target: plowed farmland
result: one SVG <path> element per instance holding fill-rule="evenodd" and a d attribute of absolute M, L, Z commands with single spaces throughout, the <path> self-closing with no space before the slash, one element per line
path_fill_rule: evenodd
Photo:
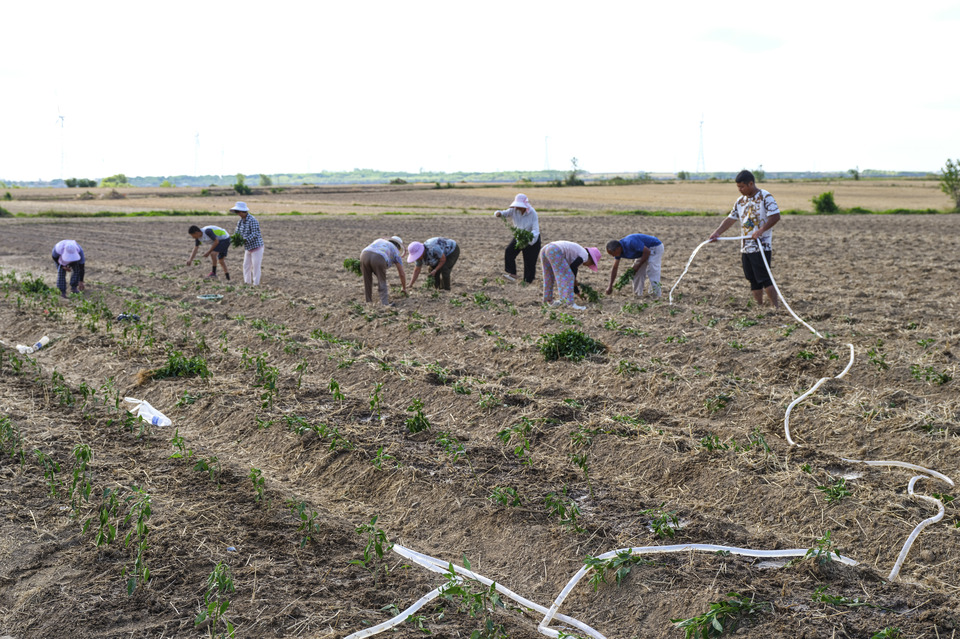
<path fill-rule="evenodd" d="M 472 570 L 547 608 L 587 558 L 621 548 L 696 543 L 755 549 L 811 549 L 810 556 L 772 562 L 719 551 L 636 555 L 596 584 L 582 580 L 559 609 L 609 637 L 682 637 L 672 620 L 695 618 L 736 594 L 755 604 L 734 633 L 771 637 L 865 637 L 896 628 L 902 637 L 953 637 L 960 626 L 960 492 L 945 481 L 904 468 L 861 464 L 850 460 L 897 460 L 960 478 L 960 400 L 957 393 L 960 269 L 957 215 L 786 217 L 774 231 L 774 275 L 792 309 L 825 336 L 820 339 L 783 310 L 755 307 L 740 269 L 735 241 L 704 246 L 668 304 L 666 293 L 719 219 L 540 214 L 545 242 L 565 238 L 591 247 L 636 231 L 664 240 L 664 298 L 658 302 L 617 290 L 580 312 L 540 305 L 541 290 L 501 279 L 507 231 L 491 217 L 451 215 L 259 216 L 266 245 L 261 287 L 242 285 L 242 251 L 230 250 L 231 281 L 202 279 L 209 265 L 183 266 L 191 247 L 186 225 L 215 223 L 233 231 L 233 218 L 2 219 L 0 330 L 0 633 L 18 637 L 194 637 L 225 632 L 224 621 L 196 624 L 215 566 L 228 566 L 234 585 L 225 616 L 244 637 L 343 637 L 396 615 L 446 580 L 387 549 L 394 543 Z M 360 278 L 341 265 L 374 239 L 396 234 L 408 242 L 439 235 L 457 239 L 462 251 L 449 293 L 418 284 L 405 299 L 392 287 L 393 308 L 364 303 Z M 533 637 L 543 615 L 507 604 L 472 616 L 466 598 L 430 601 L 392 635 Z M 87 256 L 86 291 L 63 301 L 36 284 L 56 285 L 49 249 L 64 237 L 79 240 Z M 580 361 L 547 361 L 540 349 L 546 335 L 578 330 L 606 347 Z M 172 427 L 150 426 L 130 418 L 123 397 L 144 399 L 173 420 Z M 946 514 L 920 533 L 895 580 L 888 577 L 911 531 L 939 507 L 917 495 L 934 496 Z M 853 345 L 853 367 L 792 409 L 789 445 L 784 428 L 785 408 L 820 379 L 840 375 L 849 358 Z M 206 366 L 199 374 L 164 377 L 162 369 L 177 358 Z M 580 280 L 603 292 L 612 262 L 605 254 L 597 275 L 583 269 Z M 52 339 L 46 349 L 22 356 L 12 345 L 34 343 L 44 334 Z M 554 620 L 552 628 L 583 637 L 583 632 Z"/>

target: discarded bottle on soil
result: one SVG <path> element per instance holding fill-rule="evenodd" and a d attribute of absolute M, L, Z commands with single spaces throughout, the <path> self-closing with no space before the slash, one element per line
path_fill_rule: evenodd
<path fill-rule="evenodd" d="M 162 413 L 153 407 L 146 401 L 128 397 L 123 400 L 136 405 L 133 409 L 127 409 L 132 413 L 137 415 L 149 423 L 156 426 L 168 426 L 172 425 L 172 421 Z"/>
<path fill-rule="evenodd" d="M 31 346 L 27 346 L 19 344 L 17 346 L 17 350 L 22 354 L 31 354 L 35 352 L 40 350 L 49 343 L 49 336 L 43 336 L 38 342 Z"/>

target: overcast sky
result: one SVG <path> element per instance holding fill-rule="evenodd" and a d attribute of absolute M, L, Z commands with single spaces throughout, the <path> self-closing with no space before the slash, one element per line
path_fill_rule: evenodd
<path fill-rule="evenodd" d="M 569 169 L 572 156 L 589 172 L 733 171 L 761 166 L 768 171 L 872 169 L 938 171 L 948 158 L 960 157 L 960 84 L 956 80 L 960 1 L 828 1 L 758 3 L 606 1 L 424 1 L 194 2 L 4 2 L 0 43 L 0 181 L 72 177 L 307 172 L 370 168 L 406 171 L 469 171 Z"/>

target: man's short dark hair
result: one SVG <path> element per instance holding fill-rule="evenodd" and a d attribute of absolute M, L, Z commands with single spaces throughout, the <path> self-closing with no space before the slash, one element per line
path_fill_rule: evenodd
<path fill-rule="evenodd" d="M 606 245 L 606 251 L 609 253 L 622 249 L 621 241 L 617 240 L 610 240 Z"/>
<path fill-rule="evenodd" d="M 748 170 L 742 170 L 736 175 L 735 182 L 738 183 L 745 183 L 743 184 L 754 182 L 755 184 L 755 178 L 752 172 Z"/>
<path fill-rule="evenodd" d="M 198 233 L 202 232 L 200 228 L 195 225 L 191 225 L 188 230 L 188 234 Z"/>

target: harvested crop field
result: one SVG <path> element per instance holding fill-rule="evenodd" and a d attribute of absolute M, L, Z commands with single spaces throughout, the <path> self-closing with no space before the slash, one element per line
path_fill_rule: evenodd
<path fill-rule="evenodd" d="M 588 557 L 623 548 L 698 543 L 753 549 L 812 549 L 811 557 L 768 559 L 700 551 L 630 556 L 606 572 L 606 583 L 579 582 L 558 610 L 609 637 L 683 637 L 672 620 L 693 618 L 728 600 L 745 636 L 789 637 L 875 636 L 954 637 L 960 629 L 960 518 L 955 486 L 923 472 L 846 460 L 897 460 L 959 478 L 958 216 L 786 216 L 774 232 L 774 276 L 794 311 L 825 336 L 819 339 L 785 312 L 753 306 L 733 241 L 704 246 L 668 304 L 666 296 L 694 248 L 717 226 L 718 219 L 543 214 L 544 242 L 565 238 L 593 247 L 635 231 L 664 239 L 664 299 L 657 303 L 618 291 L 580 312 L 541 307 L 539 288 L 500 279 L 507 230 L 490 216 L 260 216 L 266 246 L 262 287 L 238 285 L 242 255 L 233 248 L 228 260 L 234 282 L 201 280 L 207 266 L 186 267 L 188 223 L 234 225 L 232 218 L 2 219 L 0 337 L 8 346 L 50 336 L 52 344 L 31 356 L 0 346 L 0 633 L 17 637 L 193 637 L 225 632 L 224 622 L 195 624 L 215 565 L 229 565 L 234 586 L 226 616 L 245 637 L 342 637 L 389 619 L 447 580 L 377 544 L 384 540 L 473 570 L 547 608 Z M 443 234 L 463 247 L 449 293 L 418 286 L 392 308 L 364 304 L 360 279 L 340 265 L 375 238 L 397 234 L 411 241 Z M 469 580 L 461 586 L 475 598 L 434 599 L 394 631 L 392 636 L 466 636 L 479 629 L 491 636 L 535 638 L 542 615 L 514 604 L 472 617 L 468 606 L 486 591 Z M 78 239 L 87 256 L 86 292 L 68 300 L 29 290 L 36 277 L 55 284 L 49 250 L 60 238 Z M 539 348 L 543 335 L 579 330 L 607 347 L 581 361 L 546 361 Z M 170 427 L 146 426 L 126 417 L 122 397 L 144 398 L 174 421 Z M 151 377 L 176 352 L 207 365 L 209 376 Z M 938 511 L 941 502 L 946 516 L 921 531 L 895 580 L 890 575 L 911 530 Z M 783 424 L 787 406 L 823 377 L 837 377 L 849 362 L 849 343 L 855 351 L 853 366 L 792 409 L 789 444 Z M 612 262 L 605 255 L 597 274 L 582 269 L 581 281 L 604 291 Z M 96 545 L 102 516 L 117 539 Z M 554 619 L 551 628 L 584 638 L 586 633 Z M 726 210 L 736 192 L 729 186 L 716 210 Z M 88 445 L 92 460 L 78 462 L 77 445 Z M 826 560 L 831 550 L 859 563 Z M 116 321 L 120 313 L 138 314 L 140 322 Z"/>

